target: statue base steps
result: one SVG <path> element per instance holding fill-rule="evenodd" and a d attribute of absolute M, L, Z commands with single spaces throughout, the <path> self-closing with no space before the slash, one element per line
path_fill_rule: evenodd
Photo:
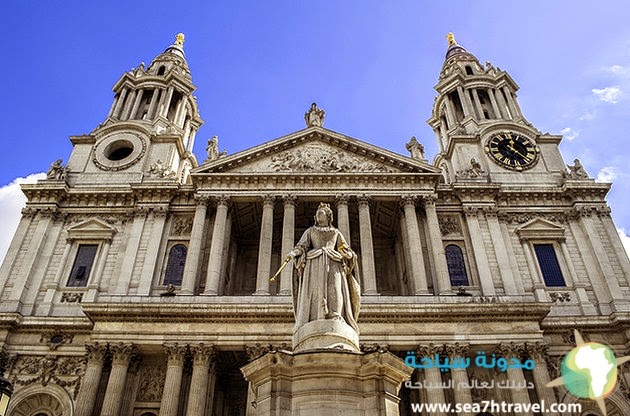
<path fill-rule="evenodd" d="M 394 354 L 387 352 L 364 353 L 339 350 L 321 350 L 297 353 L 282 351 L 271 352 L 240 368 L 245 378 L 250 384 L 246 416 L 289 416 L 293 415 L 308 416 L 337 415 L 352 416 L 398 416 L 399 390 L 403 382 L 409 379 L 413 370 Z"/>

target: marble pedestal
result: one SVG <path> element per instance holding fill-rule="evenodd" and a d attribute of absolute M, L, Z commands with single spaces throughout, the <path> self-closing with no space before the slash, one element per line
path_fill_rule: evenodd
<path fill-rule="evenodd" d="M 366 353 L 338 350 L 316 350 L 296 353 L 285 351 L 270 352 L 241 368 L 245 378 L 250 384 L 246 416 L 289 416 L 293 415 L 308 416 L 334 415 L 339 416 L 398 416 L 399 389 L 404 381 L 409 379 L 413 369 L 409 367 L 399 358 L 388 352 Z"/>
<path fill-rule="evenodd" d="M 294 333 L 293 340 L 293 352 L 300 352 L 321 349 L 338 349 L 359 352 L 359 337 L 356 331 L 342 320 L 326 319 L 309 322 L 303 325 Z"/>

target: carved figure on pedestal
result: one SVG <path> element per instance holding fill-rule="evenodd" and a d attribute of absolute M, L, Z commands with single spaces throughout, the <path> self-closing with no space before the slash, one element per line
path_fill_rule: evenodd
<path fill-rule="evenodd" d="M 343 321 L 358 332 L 357 321 L 360 303 L 360 290 L 359 285 L 353 274 L 356 264 L 356 255 L 350 248 L 343 235 L 338 229 L 332 226 L 333 214 L 329 204 L 320 203 L 315 216 L 315 225 L 306 230 L 293 250 L 289 253 L 289 257 L 293 259 L 296 270 L 293 290 L 294 294 L 294 307 L 296 322 L 296 330 L 308 322 L 325 319 L 339 320 Z"/>
<path fill-rule="evenodd" d="M 325 112 L 317 107 L 316 103 L 312 103 L 310 109 L 306 112 L 304 117 L 307 127 L 317 126 L 321 127 L 323 124 Z"/>
<path fill-rule="evenodd" d="M 47 173 L 47 179 L 61 180 L 65 180 L 66 176 L 67 168 L 68 167 L 62 166 L 62 159 L 58 159 L 51 164 Z"/>
<path fill-rule="evenodd" d="M 569 170 L 568 176 L 572 179 L 583 179 L 588 178 L 588 174 L 585 170 L 579 159 L 574 159 L 574 165 L 566 165 Z"/>

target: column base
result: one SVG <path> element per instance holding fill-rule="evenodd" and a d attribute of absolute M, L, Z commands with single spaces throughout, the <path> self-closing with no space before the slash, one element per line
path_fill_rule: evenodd
<path fill-rule="evenodd" d="M 367 291 L 362 294 L 364 296 L 381 296 L 379 295 L 381 294 L 376 291 Z"/>
<path fill-rule="evenodd" d="M 254 296 L 269 296 L 271 295 L 270 292 L 266 291 L 257 291 L 252 294 Z"/>
<path fill-rule="evenodd" d="M 250 400 L 247 411 L 247 415 L 306 416 L 334 415 L 355 416 L 398 416 L 399 390 L 403 382 L 409 379 L 413 369 L 405 365 L 401 359 L 388 352 L 365 353 L 329 350 L 297 353 L 284 351 L 271 352 L 241 368 L 241 371 L 250 384 Z"/>

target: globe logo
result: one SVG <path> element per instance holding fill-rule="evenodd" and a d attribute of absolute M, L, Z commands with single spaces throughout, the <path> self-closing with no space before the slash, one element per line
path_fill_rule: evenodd
<path fill-rule="evenodd" d="M 576 345 L 563 359 L 560 370 L 561 377 L 554 380 L 547 384 L 547 387 L 551 387 L 564 385 L 570 394 L 578 398 L 594 400 L 598 405 L 604 416 L 606 415 L 604 399 L 612 393 L 616 385 L 618 372 L 617 366 L 629 361 L 630 357 L 615 358 L 613 351 L 606 345 L 594 342 L 585 343 L 578 331 L 574 330 Z"/>

